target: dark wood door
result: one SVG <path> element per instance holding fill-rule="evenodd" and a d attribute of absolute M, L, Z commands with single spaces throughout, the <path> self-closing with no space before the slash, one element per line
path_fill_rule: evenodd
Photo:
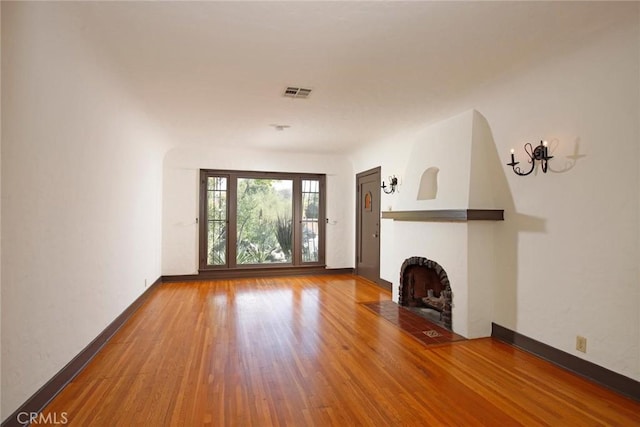
<path fill-rule="evenodd" d="M 356 178 L 357 184 L 357 196 L 356 241 L 357 245 L 356 252 L 356 273 L 361 276 L 371 281 L 378 283 L 380 279 L 380 188 L 381 172 L 379 167 L 357 174 Z"/>

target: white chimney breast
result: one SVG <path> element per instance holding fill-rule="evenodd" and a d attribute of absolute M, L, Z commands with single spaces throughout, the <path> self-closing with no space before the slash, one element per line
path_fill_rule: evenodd
<path fill-rule="evenodd" d="M 435 124 L 421 132 L 414 145 L 406 171 L 403 191 L 398 194 L 397 210 L 501 209 L 495 204 L 496 192 L 503 187 L 498 182 L 502 171 L 490 130 L 483 116 L 473 109 L 452 118 Z M 382 247 L 393 259 L 397 269 L 394 273 L 393 299 L 398 302 L 399 276 L 401 266 L 405 259 L 414 256 L 424 257 L 441 265 L 449 277 L 453 296 L 452 313 L 452 327 L 454 332 L 468 338 L 486 337 L 490 335 L 493 310 L 494 285 L 496 276 L 496 265 L 494 253 L 495 229 L 501 225 L 493 221 L 447 222 L 401 221 L 383 219 Z M 424 172 L 430 168 L 439 168 L 436 198 L 418 201 L 419 190 Z"/>

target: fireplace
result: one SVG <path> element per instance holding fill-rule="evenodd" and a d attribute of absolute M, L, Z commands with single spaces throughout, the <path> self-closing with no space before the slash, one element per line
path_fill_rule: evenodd
<path fill-rule="evenodd" d="M 452 293 L 448 277 L 445 271 L 438 263 L 423 257 L 410 257 L 403 262 L 400 273 L 399 304 L 436 321 L 448 329 L 452 331 Z"/>

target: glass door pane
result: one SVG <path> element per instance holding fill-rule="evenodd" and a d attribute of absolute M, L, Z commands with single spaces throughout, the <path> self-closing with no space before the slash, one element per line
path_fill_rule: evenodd
<path fill-rule="evenodd" d="M 206 226 L 207 240 L 207 265 L 215 266 L 226 265 L 227 219 L 227 177 L 207 177 L 206 203 L 206 208 L 207 222 Z"/>
<path fill-rule="evenodd" d="M 293 180 L 279 179 L 268 179 L 238 178 L 237 185 L 237 265 L 292 263 L 292 220 L 293 204 L 292 200 Z"/>
<path fill-rule="evenodd" d="M 301 235 L 302 253 L 302 262 L 318 262 L 319 211 L 320 195 L 320 185 L 318 180 L 302 180 L 302 231 Z"/>

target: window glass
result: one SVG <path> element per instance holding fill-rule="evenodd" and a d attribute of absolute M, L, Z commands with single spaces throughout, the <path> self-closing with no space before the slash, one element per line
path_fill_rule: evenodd
<path fill-rule="evenodd" d="M 302 230 L 301 234 L 302 256 L 302 262 L 317 262 L 319 258 L 318 250 L 319 236 L 320 185 L 318 180 L 302 180 L 302 190 L 301 194 L 302 200 Z"/>
<path fill-rule="evenodd" d="M 207 177 L 206 197 L 207 199 L 206 209 L 207 223 L 206 222 L 207 260 L 207 265 L 226 265 L 227 219 L 227 177 Z"/>
<path fill-rule="evenodd" d="M 293 180 L 238 178 L 237 183 L 237 235 L 236 239 L 237 245 L 236 258 L 237 264 L 251 264 L 292 263 L 292 219 L 293 203 L 292 198 Z"/>

